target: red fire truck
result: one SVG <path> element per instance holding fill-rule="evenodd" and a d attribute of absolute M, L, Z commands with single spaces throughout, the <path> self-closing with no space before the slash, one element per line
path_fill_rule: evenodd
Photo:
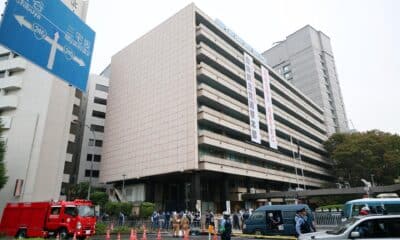
<path fill-rule="evenodd" d="M 20 237 L 46 237 L 50 235 L 55 235 L 59 234 L 60 238 L 67 238 L 75 234 L 79 238 L 83 238 L 94 234 L 96 221 L 94 207 L 91 201 L 85 200 L 75 200 L 74 201 L 40 202 L 8 203 L 4 209 L 2 218 L 0 224 L 0 233 L 10 236 Z"/>

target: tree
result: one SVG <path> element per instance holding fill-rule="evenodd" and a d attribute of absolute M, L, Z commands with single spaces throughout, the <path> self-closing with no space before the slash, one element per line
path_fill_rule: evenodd
<path fill-rule="evenodd" d="M 108 194 L 104 192 L 96 191 L 91 194 L 90 198 L 92 201 L 94 205 L 100 205 L 101 208 L 103 208 L 108 201 Z"/>
<path fill-rule="evenodd" d="M 6 147 L 2 137 L 3 127 L 3 126 L 0 119 L 0 190 L 3 188 L 6 183 L 8 178 L 6 175 L 6 170 L 5 166 L 4 161 L 3 161 L 6 149 L 4 148 Z"/>
<path fill-rule="evenodd" d="M 68 198 L 71 200 L 78 199 L 86 199 L 88 194 L 88 192 L 89 182 L 81 182 L 81 183 L 73 185 L 69 188 L 68 194 Z"/>
<path fill-rule="evenodd" d="M 333 134 L 324 144 L 325 148 L 329 156 L 333 161 L 333 169 L 337 177 L 344 181 L 348 181 L 351 186 L 363 186 L 361 178 L 371 181 L 371 175 L 374 175 L 374 182 L 382 185 L 393 184 L 395 179 L 400 176 L 400 136 L 395 134 L 386 133 L 376 130 L 371 131 L 347 134 L 343 133 Z"/>

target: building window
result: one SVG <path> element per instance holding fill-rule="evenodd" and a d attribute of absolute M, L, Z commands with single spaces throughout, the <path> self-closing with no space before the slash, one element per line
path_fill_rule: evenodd
<path fill-rule="evenodd" d="M 72 115 L 73 114 L 75 116 L 79 116 L 80 111 L 80 107 L 78 105 L 74 104 L 73 107 Z"/>
<path fill-rule="evenodd" d="M 97 178 L 99 177 L 99 170 L 92 170 L 92 176 L 92 177 Z M 91 171 L 89 170 L 85 170 L 85 177 L 90 177 L 90 173 Z"/>
<path fill-rule="evenodd" d="M 103 105 L 107 105 L 107 100 L 102 98 L 96 97 L 94 99 L 94 103 L 100 104 Z"/>
<path fill-rule="evenodd" d="M 93 110 L 92 112 L 92 116 L 95 117 L 103 119 L 105 119 L 106 115 L 106 113 L 99 111 Z"/>
<path fill-rule="evenodd" d="M 101 155 L 99 155 L 95 154 L 94 157 L 94 162 L 101 162 Z M 87 154 L 87 161 L 92 161 L 92 159 L 93 155 L 91 154 Z"/>
<path fill-rule="evenodd" d="M 101 155 L 94 155 L 94 161 L 97 162 L 101 162 Z"/>
<path fill-rule="evenodd" d="M 102 134 L 104 131 L 104 126 L 97 125 L 95 124 L 91 124 L 91 128 L 90 126 L 91 131 L 101 132 Z"/>
<path fill-rule="evenodd" d="M 89 139 L 88 146 L 93 146 L 93 144 L 97 147 L 102 147 L 103 143 L 103 142 L 104 141 L 100 140 Z"/>
<path fill-rule="evenodd" d="M 108 87 L 100 84 L 96 84 L 95 89 L 96 87 L 96 91 L 97 90 L 108 93 L 108 89 L 110 89 Z"/>
<path fill-rule="evenodd" d="M 0 71 L 0 78 L 4 78 L 5 77 L 5 73 L 7 72 L 4 71 Z"/>
<path fill-rule="evenodd" d="M 103 143 L 103 141 L 101 140 L 96 140 L 95 142 L 95 146 L 100 147 L 102 147 Z"/>

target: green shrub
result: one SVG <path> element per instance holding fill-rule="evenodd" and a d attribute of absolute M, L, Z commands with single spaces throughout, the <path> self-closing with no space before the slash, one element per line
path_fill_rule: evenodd
<path fill-rule="evenodd" d="M 152 214 L 153 213 L 155 208 L 155 204 L 153 203 L 147 202 L 143 202 L 142 204 L 141 202 L 140 209 L 140 217 L 143 218 L 149 218 Z"/>
<path fill-rule="evenodd" d="M 122 202 L 124 203 L 120 203 L 120 209 L 125 216 L 130 216 L 132 213 L 132 207 L 133 207 L 132 203 L 128 202 Z"/>
<path fill-rule="evenodd" d="M 105 205 L 105 212 L 111 216 L 117 216 L 121 210 L 121 207 L 119 203 L 117 202 L 107 202 Z"/>
<path fill-rule="evenodd" d="M 100 222 L 101 223 L 97 222 L 99 223 L 96 223 L 96 234 L 100 235 L 98 234 L 102 235 L 106 234 L 107 228 L 108 227 L 107 224 L 103 223 Z"/>

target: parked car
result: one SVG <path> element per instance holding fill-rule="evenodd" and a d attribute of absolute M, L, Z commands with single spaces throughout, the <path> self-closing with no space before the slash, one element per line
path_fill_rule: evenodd
<path fill-rule="evenodd" d="M 359 216 L 351 218 L 341 224 L 335 229 L 331 231 L 317 232 L 312 233 L 304 234 L 299 237 L 299 240 L 320 239 L 320 240 L 353 239 L 373 239 L 377 240 L 382 239 L 400 239 L 400 215 L 369 215 L 367 216 Z"/>
<path fill-rule="evenodd" d="M 295 235 L 295 223 L 294 219 L 296 214 L 296 211 L 305 208 L 308 216 L 308 220 L 310 224 L 315 220 L 308 205 L 302 204 L 291 204 L 289 205 L 269 205 L 263 206 L 255 210 L 252 214 L 249 219 L 244 222 L 243 229 L 243 234 L 252 234 L 261 235 L 265 234 L 274 235 Z"/>

